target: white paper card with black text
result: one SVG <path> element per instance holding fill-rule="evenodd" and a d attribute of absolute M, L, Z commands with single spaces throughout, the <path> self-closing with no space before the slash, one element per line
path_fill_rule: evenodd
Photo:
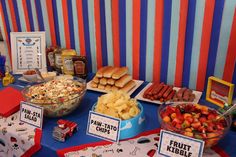
<path fill-rule="evenodd" d="M 169 131 L 163 130 L 161 130 L 160 134 L 160 138 L 158 147 L 157 156 L 160 157 L 167 157 L 171 156 L 180 157 L 202 157 L 203 153 L 204 145 L 204 141 L 192 138 L 175 133 Z"/>
<path fill-rule="evenodd" d="M 22 101 L 20 107 L 20 121 L 31 125 L 42 129 L 43 119 L 43 108 L 38 106 L 33 105 L 29 103 L 25 102 Z"/>
<path fill-rule="evenodd" d="M 120 127 L 120 119 L 115 118 L 100 114 L 96 112 L 90 111 L 89 114 L 87 126 L 87 130 L 86 134 L 100 138 L 106 140 L 114 142 L 118 142 L 119 141 Z"/>

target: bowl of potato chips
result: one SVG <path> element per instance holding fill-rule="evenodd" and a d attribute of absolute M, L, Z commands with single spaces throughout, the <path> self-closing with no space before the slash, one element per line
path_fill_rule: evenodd
<path fill-rule="evenodd" d="M 99 97 L 97 103 L 93 106 L 92 110 L 101 114 L 103 114 L 112 117 L 121 119 L 120 130 L 120 139 L 124 139 L 133 137 L 144 131 L 145 119 L 144 110 L 143 112 L 143 107 L 140 102 L 139 103 L 136 99 L 130 98 L 129 94 L 119 91 L 115 91 L 117 92 L 111 92 L 103 95 Z"/>

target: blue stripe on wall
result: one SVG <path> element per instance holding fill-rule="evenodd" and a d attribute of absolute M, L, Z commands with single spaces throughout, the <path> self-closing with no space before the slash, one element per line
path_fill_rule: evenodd
<path fill-rule="evenodd" d="M 214 70 L 212 69 L 215 69 L 216 58 L 218 46 L 220 34 L 220 31 L 219 31 L 221 27 L 222 18 L 223 12 L 224 0 L 218 0 L 216 1 L 215 2 L 215 6 L 213 19 L 212 28 L 210 44 L 209 50 L 209 54 L 207 66 L 206 77 L 207 78 L 213 75 L 214 75 Z M 208 79 L 206 79 L 205 82 L 205 90 L 207 85 Z"/>
<path fill-rule="evenodd" d="M 37 13 L 38 21 L 39 29 L 40 31 L 44 31 L 45 30 L 44 25 L 42 11 L 41 4 L 39 0 L 36 0 L 35 2 L 36 6 L 35 4 Z"/>
<path fill-rule="evenodd" d="M 2 5 L 3 9 L 4 16 L 6 25 L 7 33 L 9 41 L 10 39 L 10 33 L 11 31 L 9 21 L 7 17 L 7 12 L 5 0 L 1 0 Z M 4 30 L 3 31 L 4 33 Z"/>
<path fill-rule="evenodd" d="M 67 4 L 68 8 L 67 11 L 68 9 L 68 17 L 69 25 L 70 39 L 70 45 L 72 49 L 75 49 L 75 45 L 74 30 L 74 25 L 72 7 L 72 0 L 67 0 Z"/>
<path fill-rule="evenodd" d="M 28 16 L 30 25 L 31 31 L 35 31 L 33 20 L 33 15 L 31 7 L 31 1 L 27 0 L 26 3 L 28 11 Z"/>
<path fill-rule="evenodd" d="M 88 64 L 88 72 L 92 72 L 92 68 L 91 55 L 90 44 L 89 29 L 88 13 L 88 7 L 87 0 L 82 0 L 83 9 L 83 13 L 84 29 L 84 33 L 85 43 L 86 53 L 86 57 L 88 62 L 87 66 Z"/>
<path fill-rule="evenodd" d="M 7 13 L 5 17 L 6 18 L 10 21 L 9 22 L 10 30 L 13 30 L 13 26 L 10 14 L 10 11 L 9 2 L 8 2 L 5 0 L 2 1 L 5 3 L 6 7 L 6 13 Z"/>
<path fill-rule="evenodd" d="M 21 32 L 22 31 L 21 24 L 19 16 L 19 13 L 17 5 L 17 1 L 15 0 L 13 0 L 13 5 L 15 13 L 16 22 L 17 22 L 18 31 Z"/>
<path fill-rule="evenodd" d="M 127 0 L 119 0 L 119 31 L 120 39 L 119 37 L 120 49 L 120 66 L 126 66 L 126 8 L 125 10 L 126 6 L 126 2 L 125 1 Z"/>
<path fill-rule="evenodd" d="M 59 27 L 58 20 L 57 9 L 56 0 L 52 0 L 53 7 L 54 21 L 54 26 L 55 30 L 56 38 L 57 45 L 60 45 L 60 38 Z"/>
<path fill-rule="evenodd" d="M 101 32 L 101 42 L 102 46 L 101 44 L 102 52 L 102 62 L 103 66 L 106 66 L 108 64 L 107 49 L 107 45 L 106 30 L 106 19 L 105 15 L 106 17 L 105 12 L 105 0 L 100 0 L 100 20 L 101 28 L 100 26 Z"/>
<path fill-rule="evenodd" d="M 140 24 L 140 58 L 139 58 L 140 60 L 139 77 L 141 80 L 145 80 L 146 68 L 146 45 L 147 39 L 146 41 L 147 35 L 147 1 L 145 0 L 141 0 L 141 13 L 140 17 L 141 15 Z"/>
<path fill-rule="evenodd" d="M 188 12 L 187 21 L 186 32 L 185 49 L 184 62 L 183 77 L 182 75 L 183 81 L 183 86 L 184 86 L 188 87 L 189 83 L 190 75 L 190 66 L 191 62 L 192 48 L 193 41 L 194 27 L 195 16 L 196 2 L 195 0 L 190 0 L 188 4 Z"/>
<path fill-rule="evenodd" d="M 161 82 L 167 82 L 167 78 L 168 64 L 169 52 L 170 36 L 171 16 L 171 12 L 172 0 L 164 0 L 164 10 L 163 27 L 163 34 L 162 41 L 163 39 L 162 46 L 163 47 L 162 49 L 161 70 L 161 76 L 160 78 Z"/>

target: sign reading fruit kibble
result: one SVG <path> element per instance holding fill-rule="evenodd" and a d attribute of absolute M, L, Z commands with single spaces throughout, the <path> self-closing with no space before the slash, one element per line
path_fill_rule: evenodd
<path fill-rule="evenodd" d="M 119 141 L 120 127 L 120 119 L 115 118 L 100 114 L 96 112 L 90 111 L 87 126 L 87 134 L 93 136 L 106 140 L 114 142 L 118 142 Z"/>
<path fill-rule="evenodd" d="M 204 141 L 192 138 L 178 134 L 169 131 L 163 130 L 161 130 L 159 144 L 158 150 L 157 152 L 157 156 L 166 156 L 185 157 L 201 157 L 203 153 L 204 145 Z"/>

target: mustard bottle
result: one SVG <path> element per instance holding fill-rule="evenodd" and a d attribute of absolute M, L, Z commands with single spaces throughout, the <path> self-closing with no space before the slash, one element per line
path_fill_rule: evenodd
<path fill-rule="evenodd" d="M 4 86 L 6 86 L 14 82 L 15 79 L 14 78 L 9 72 L 8 69 L 5 73 L 5 76 L 2 80 L 3 87 Z M 9 67 L 8 66 L 8 68 L 9 68 Z"/>
<path fill-rule="evenodd" d="M 62 55 L 60 56 L 62 56 L 63 72 L 64 74 L 69 75 L 74 75 L 74 68 L 72 58 L 77 55 L 76 51 L 72 49 L 66 49 L 62 51 Z"/>

